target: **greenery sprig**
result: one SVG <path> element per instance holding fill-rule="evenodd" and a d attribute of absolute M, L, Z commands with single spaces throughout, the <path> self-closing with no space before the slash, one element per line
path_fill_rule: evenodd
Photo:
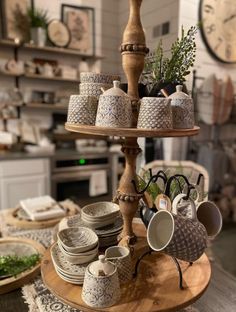
<path fill-rule="evenodd" d="M 27 13 L 29 19 L 30 25 L 30 27 L 34 28 L 38 28 L 40 27 L 45 29 L 47 28 L 48 20 L 48 14 L 46 10 L 42 10 L 29 7 Z"/>
<path fill-rule="evenodd" d="M 29 256 L 21 256 L 23 257 L 9 255 L 5 256 L 0 256 L 0 277 L 5 276 L 16 276 L 20 273 L 28 269 L 29 269 L 39 262 L 40 258 L 40 254 L 33 254 Z"/>
<path fill-rule="evenodd" d="M 190 69 L 194 64 L 195 59 L 196 55 L 196 49 L 195 36 L 198 30 L 198 26 L 192 26 L 186 34 L 182 25 L 181 33 L 181 37 L 174 42 L 171 47 L 171 54 L 170 58 L 164 57 L 162 41 L 160 40 L 157 47 L 152 56 L 148 56 L 145 62 L 144 79 L 151 84 L 158 82 L 173 83 L 182 83 L 185 81 L 185 77 L 190 73 Z"/>

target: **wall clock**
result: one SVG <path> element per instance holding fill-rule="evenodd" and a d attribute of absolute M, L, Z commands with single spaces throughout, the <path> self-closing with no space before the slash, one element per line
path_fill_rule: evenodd
<path fill-rule="evenodd" d="M 236 63 L 236 0 L 200 0 L 200 9 L 201 32 L 205 43 L 208 49 L 212 55 L 220 61 L 227 63 Z"/>
<path fill-rule="evenodd" d="M 70 42 L 71 38 L 71 36 L 70 32 L 68 28 L 64 23 L 59 20 L 53 20 L 48 24 L 47 28 L 47 32 L 49 41 L 54 45 L 58 47 L 67 47 Z"/>

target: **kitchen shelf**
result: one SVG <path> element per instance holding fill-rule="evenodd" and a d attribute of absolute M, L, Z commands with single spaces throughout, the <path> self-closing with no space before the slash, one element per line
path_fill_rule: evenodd
<path fill-rule="evenodd" d="M 67 113 L 68 107 L 68 106 L 56 104 L 37 103 L 28 103 L 23 106 L 25 108 L 42 109 L 49 110 L 57 112 Z"/>
<path fill-rule="evenodd" d="M 80 52 L 77 50 L 66 48 L 62 48 L 51 46 L 46 46 L 42 47 L 27 43 L 21 44 L 23 43 L 15 43 L 15 42 L 11 40 L 2 39 L 0 40 L 0 44 L 1 46 L 10 47 L 14 47 L 26 50 L 36 51 L 43 52 L 48 52 L 58 54 L 71 55 L 76 56 L 80 58 L 87 59 L 95 59 L 97 60 L 105 58 L 103 56 L 95 55 L 90 55 L 84 54 Z"/>
<path fill-rule="evenodd" d="M 72 55 L 77 56 L 81 58 L 94 59 L 102 59 L 105 57 L 93 55 L 89 55 L 81 53 L 77 50 L 70 49 L 66 48 L 62 48 L 47 46 L 41 47 L 34 45 L 29 44 L 25 43 L 27 44 L 22 45 L 23 50 L 24 49 L 38 51 L 44 52 L 48 52 L 64 54 Z"/>
<path fill-rule="evenodd" d="M 37 74 L 17 74 L 5 71 L 0 71 L 0 74 L 5 76 L 16 77 L 21 77 L 29 79 L 35 79 L 46 80 L 55 81 L 68 82 L 79 83 L 79 79 L 71 79 L 67 78 L 59 77 L 54 76 L 54 77 L 45 76 Z"/>
<path fill-rule="evenodd" d="M 57 81 L 68 82 L 72 82 L 79 83 L 79 79 L 71 79 L 67 78 L 59 77 L 54 76 L 54 77 L 45 76 L 37 74 L 24 74 L 23 77 L 31 79 L 37 79 L 46 80 Z"/>
<path fill-rule="evenodd" d="M 167 137 L 184 137 L 198 135 L 200 128 L 196 126 L 192 129 L 154 129 L 156 130 L 151 129 L 129 128 L 115 128 L 91 126 L 72 124 L 66 123 L 65 126 L 66 130 L 74 132 L 97 135 L 106 136 L 110 136 L 127 137 L 127 138 L 131 137 L 135 138 L 140 137 L 162 137 L 160 138 Z"/>

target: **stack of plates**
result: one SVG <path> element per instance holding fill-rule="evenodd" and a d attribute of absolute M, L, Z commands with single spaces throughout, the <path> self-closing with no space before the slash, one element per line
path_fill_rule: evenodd
<path fill-rule="evenodd" d="M 99 239 L 99 247 L 106 247 L 110 246 L 115 245 L 118 243 L 117 239 L 118 233 L 119 235 L 122 230 L 123 226 L 123 221 L 121 217 L 118 217 L 113 224 L 111 224 L 95 230 L 96 233 Z"/>
<path fill-rule="evenodd" d="M 98 253 L 98 237 L 94 231 L 86 227 L 73 227 L 65 229 L 58 232 L 57 237 L 58 235 L 58 246 L 67 261 L 73 264 L 81 264 L 88 263 L 92 261 L 97 257 Z"/>
<path fill-rule="evenodd" d="M 57 273 L 61 278 L 67 282 L 80 285 L 83 284 L 85 272 L 86 268 L 88 264 L 72 264 L 67 260 L 65 256 L 61 251 L 57 243 L 51 247 L 51 256 L 54 266 L 55 269 Z"/>
<path fill-rule="evenodd" d="M 113 224 L 120 215 L 120 210 L 118 205 L 114 203 L 110 202 L 100 202 L 96 203 L 90 204 L 82 208 L 81 215 L 82 220 L 90 227 L 96 229 L 112 224 Z"/>

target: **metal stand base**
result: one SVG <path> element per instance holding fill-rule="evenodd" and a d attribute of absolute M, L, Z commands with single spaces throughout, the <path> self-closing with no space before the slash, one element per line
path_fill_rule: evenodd
<path fill-rule="evenodd" d="M 179 288 L 182 290 L 184 290 L 183 284 L 183 280 L 182 271 L 180 265 L 178 261 L 175 257 L 170 256 L 173 260 L 175 264 L 178 271 L 179 277 Z M 147 251 L 142 255 L 141 255 L 135 265 L 135 270 L 133 275 L 134 279 L 137 275 L 138 271 L 138 267 L 142 259 L 147 255 L 151 255 L 152 252 L 154 252 L 151 248 Z M 194 263 L 190 262 L 190 266 Z"/>

